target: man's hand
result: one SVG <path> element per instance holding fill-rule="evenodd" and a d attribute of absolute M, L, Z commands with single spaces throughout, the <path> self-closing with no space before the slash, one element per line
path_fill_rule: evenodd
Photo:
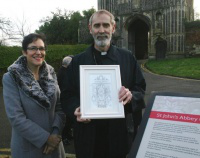
<path fill-rule="evenodd" d="M 120 88 L 119 95 L 119 101 L 122 102 L 123 100 L 123 105 L 124 105 L 130 102 L 132 98 L 132 93 L 128 90 L 130 89 L 128 89 L 123 86 Z"/>
<path fill-rule="evenodd" d="M 74 114 L 77 118 L 77 122 L 89 123 L 91 120 L 89 119 L 82 119 L 81 116 L 80 107 L 78 107 L 78 109 L 77 107 L 74 113 Z"/>
<path fill-rule="evenodd" d="M 51 154 L 58 146 L 61 141 L 62 140 L 60 135 L 53 134 L 49 136 L 47 141 L 46 144 L 46 145 L 43 152 L 45 154 Z"/>

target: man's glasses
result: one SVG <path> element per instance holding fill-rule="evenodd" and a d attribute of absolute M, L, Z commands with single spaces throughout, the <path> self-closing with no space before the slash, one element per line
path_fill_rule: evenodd
<path fill-rule="evenodd" d="M 39 51 L 43 52 L 47 49 L 44 47 L 38 47 L 40 48 L 36 47 L 32 46 L 34 47 L 27 47 L 27 50 L 34 51 L 35 51 L 35 52 L 39 50 Z"/>

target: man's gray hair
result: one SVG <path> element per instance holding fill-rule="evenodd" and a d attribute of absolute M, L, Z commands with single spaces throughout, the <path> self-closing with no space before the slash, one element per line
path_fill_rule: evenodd
<path fill-rule="evenodd" d="M 92 25 L 92 22 L 93 18 L 95 15 L 106 14 L 110 17 L 110 21 L 112 25 L 115 25 L 115 19 L 113 15 L 113 14 L 106 10 L 98 10 L 97 12 L 93 13 L 89 20 L 89 25 L 93 26 Z"/>
<path fill-rule="evenodd" d="M 63 68 L 64 67 L 68 67 L 68 66 L 70 63 L 72 59 L 72 57 L 68 56 L 66 57 L 64 57 L 62 63 Z"/>

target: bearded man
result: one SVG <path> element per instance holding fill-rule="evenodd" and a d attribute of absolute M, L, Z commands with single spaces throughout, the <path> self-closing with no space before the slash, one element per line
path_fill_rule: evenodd
<path fill-rule="evenodd" d="M 80 111 L 80 86 L 79 65 L 119 65 L 120 67 L 122 86 L 119 92 L 119 101 L 123 103 L 125 111 L 125 116 L 128 112 L 133 113 L 141 112 L 145 105 L 143 100 L 146 86 L 145 80 L 138 64 L 135 58 L 130 51 L 112 46 L 111 41 L 112 35 L 115 31 L 115 23 L 114 16 L 109 12 L 105 10 L 99 10 L 92 15 L 89 21 L 89 30 L 94 39 L 94 44 L 82 53 L 74 57 L 69 68 L 67 73 L 66 86 L 61 93 L 61 103 L 64 111 L 74 119 L 74 140 L 76 156 L 78 158 L 125 158 L 128 153 L 128 133 L 125 118 L 115 119 L 82 119 Z"/>

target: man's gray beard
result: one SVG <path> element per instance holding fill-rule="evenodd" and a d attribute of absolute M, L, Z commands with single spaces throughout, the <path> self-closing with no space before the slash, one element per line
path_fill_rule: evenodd
<path fill-rule="evenodd" d="M 98 40 L 95 36 L 94 38 L 95 44 L 99 47 L 104 47 L 109 45 L 111 40 L 111 37 L 107 39 L 102 40 Z"/>

